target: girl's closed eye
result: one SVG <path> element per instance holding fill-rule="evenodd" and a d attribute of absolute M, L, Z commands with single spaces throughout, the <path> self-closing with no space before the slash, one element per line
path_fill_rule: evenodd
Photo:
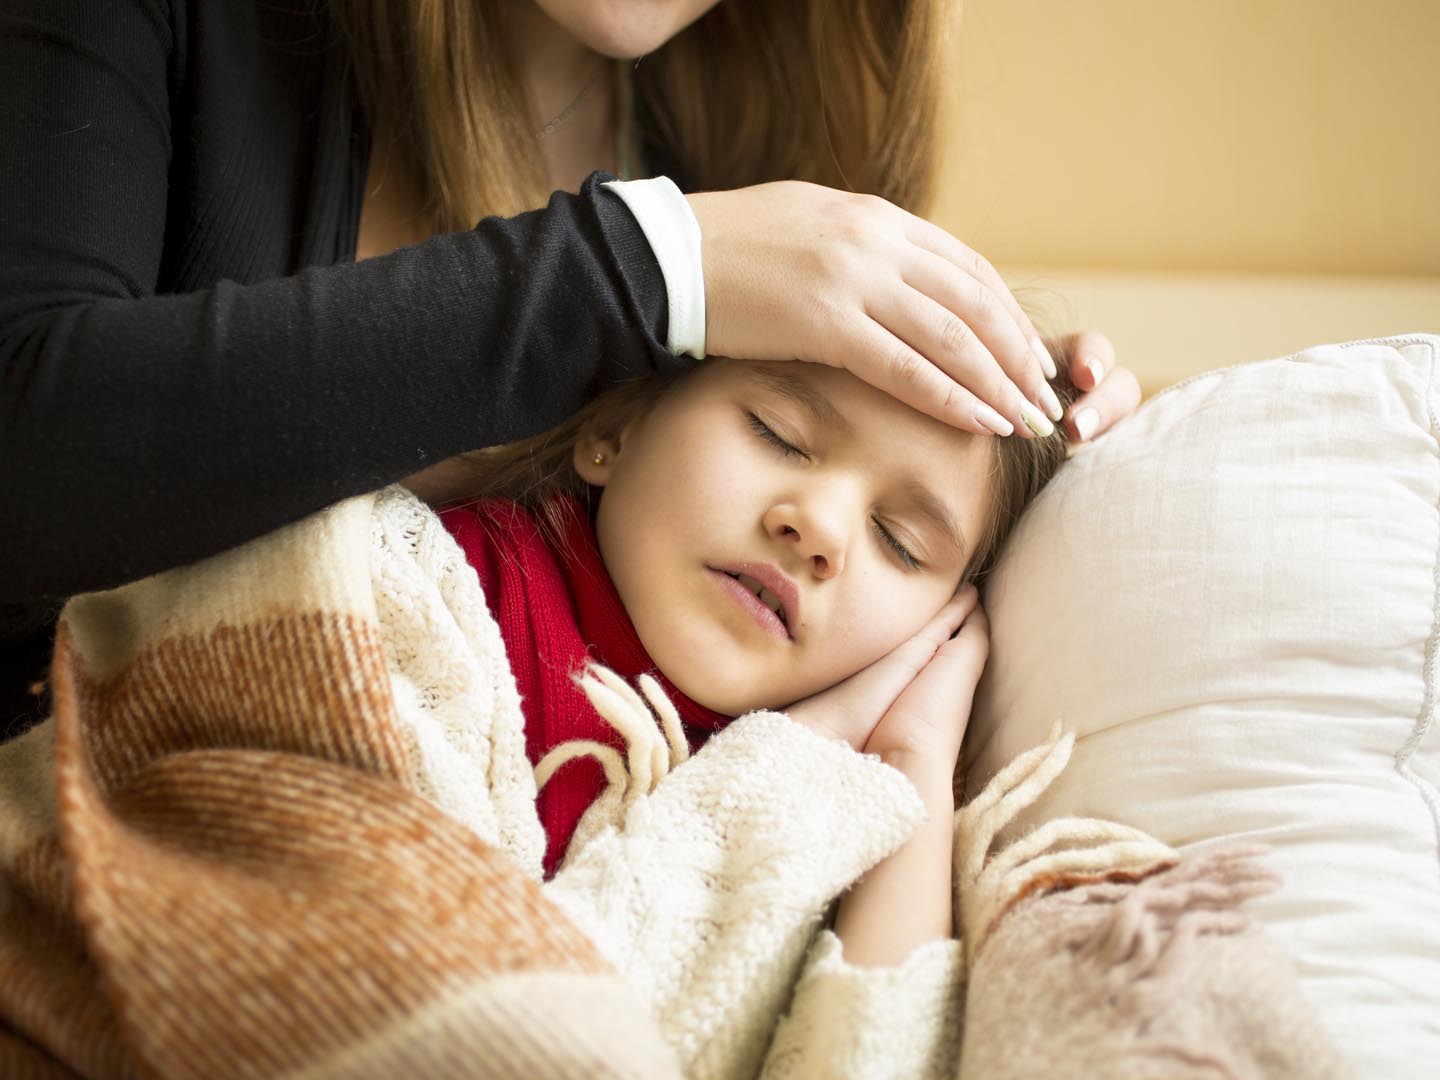
<path fill-rule="evenodd" d="M 883 523 L 879 518 L 872 518 L 875 527 L 882 540 L 891 550 L 897 559 L 909 570 L 918 570 L 923 568 L 920 561 Z"/>
<path fill-rule="evenodd" d="M 787 456 L 809 457 L 804 450 L 782 437 L 754 412 L 746 412 L 747 423 L 757 435 Z"/>
<path fill-rule="evenodd" d="M 779 434 L 754 412 L 746 411 L 747 422 L 756 435 L 787 457 L 809 458 L 809 454 Z M 911 571 L 923 569 L 922 563 L 877 516 L 871 519 L 878 535 L 883 543 L 906 569 Z"/>

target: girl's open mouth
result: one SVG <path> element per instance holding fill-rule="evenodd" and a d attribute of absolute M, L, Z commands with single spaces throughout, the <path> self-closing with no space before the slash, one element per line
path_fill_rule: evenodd
<path fill-rule="evenodd" d="M 761 628 L 779 639 L 787 641 L 792 640 L 784 603 L 776 593 L 762 584 L 753 576 L 743 573 L 706 568 L 719 586 L 733 598 Z"/>

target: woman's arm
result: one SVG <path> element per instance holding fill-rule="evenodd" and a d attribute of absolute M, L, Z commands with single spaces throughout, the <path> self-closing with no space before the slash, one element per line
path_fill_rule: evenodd
<path fill-rule="evenodd" d="M 0 0 L 0 357 L 0 519 L 26 526 L 0 530 L 0 601 L 52 597 L 107 586 L 216 551 L 461 451 L 538 432 L 564 419 L 605 385 L 679 361 L 664 350 L 666 290 L 649 246 L 623 202 L 591 181 L 579 196 L 557 195 L 547 209 L 363 262 L 295 271 L 294 229 L 340 232 L 352 177 L 345 138 L 329 160 L 324 145 L 296 145 L 306 130 L 293 114 L 324 107 L 349 120 L 311 81 L 296 101 L 285 95 L 324 55 L 289 55 L 267 19 L 299 18 L 276 7 L 211 2 Z M 286 142 L 255 115 L 294 120 Z M 292 183 L 312 184 L 313 207 L 292 192 Z"/>

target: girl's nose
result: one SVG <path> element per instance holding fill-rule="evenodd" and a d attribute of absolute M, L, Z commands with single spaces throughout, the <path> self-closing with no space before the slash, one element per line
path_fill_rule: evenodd
<path fill-rule="evenodd" d="M 846 557 L 847 537 L 841 514 L 819 504 L 819 500 L 812 498 L 778 503 L 766 511 L 762 522 L 767 534 L 784 543 L 793 545 L 801 557 L 809 562 L 816 577 L 823 580 L 833 578 L 843 571 Z"/>

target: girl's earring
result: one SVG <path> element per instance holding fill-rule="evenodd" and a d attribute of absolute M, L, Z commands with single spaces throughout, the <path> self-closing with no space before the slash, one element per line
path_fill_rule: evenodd
<path fill-rule="evenodd" d="M 597 451 L 593 457 L 593 463 L 598 466 L 602 466 L 606 464 L 608 460 L 607 455 L 601 451 Z"/>

